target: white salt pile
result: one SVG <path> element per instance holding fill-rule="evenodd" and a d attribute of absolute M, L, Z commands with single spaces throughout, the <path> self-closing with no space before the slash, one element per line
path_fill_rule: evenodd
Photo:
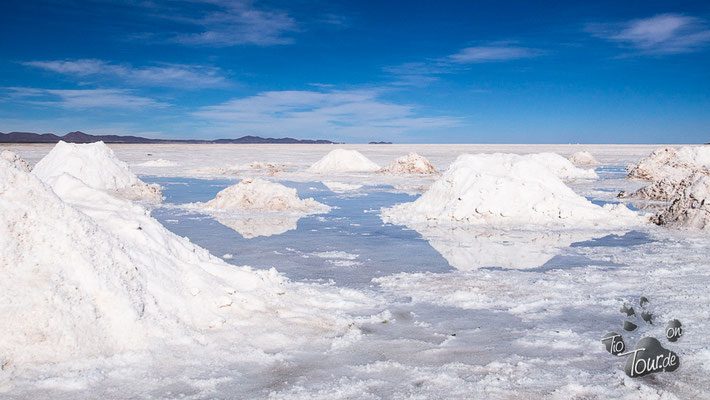
<path fill-rule="evenodd" d="M 558 177 L 564 180 L 579 180 L 598 179 L 598 176 L 593 169 L 586 169 L 578 168 L 568 160 L 560 155 L 555 153 L 536 153 L 523 156 L 544 166 Z"/>
<path fill-rule="evenodd" d="M 695 172 L 680 181 L 677 186 L 678 190 L 673 195 L 670 199 L 672 203 L 667 209 L 660 212 L 654 217 L 654 222 L 660 225 L 665 225 L 677 227 L 701 229 L 710 229 L 710 175 L 699 172 Z"/>
<path fill-rule="evenodd" d="M 147 200 L 160 201 L 162 197 L 159 186 L 146 184 L 142 181 L 131 171 L 126 163 L 118 159 L 112 150 L 102 142 L 87 144 L 72 144 L 60 141 L 47 155 L 36 164 L 32 172 L 42 180 L 47 180 L 65 174 L 73 176 L 87 185 L 130 200 Z"/>
<path fill-rule="evenodd" d="M 3 150 L 5 151 L 0 152 L 0 158 L 6 160 L 12 164 L 16 167 L 26 172 L 30 172 L 31 168 L 28 162 L 22 159 L 20 156 L 13 152 L 8 150 Z"/>
<path fill-rule="evenodd" d="M 412 224 L 437 224 L 456 223 L 502 225 L 526 225 L 551 224 L 574 227 L 585 226 L 616 226 L 641 223 L 641 218 L 623 205 L 612 205 L 598 206 L 578 195 L 560 179 L 559 175 L 570 176 L 585 175 L 568 166 L 561 170 L 562 163 L 558 158 L 567 163 L 572 164 L 563 157 L 546 153 L 523 156 L 512 154 L 460 155 L 444 174 L 417 201 L 397 205 L 391 208 L 382 210 L 382 217 L 385 222 L 407 225 Z"/>
<path fill-rule="evenodd" d="M 356 150 L 336 149 L 330 152 L 325 156 L 310 167 L 308 171 L 315 172 L 365 172 L 376 171 L 381 168 Z"/>
<path fill-rule="evenodd" d="M 379 170 L 378 173 L 399 174 L 437 174 L 439 173 L 429 161 L 424 157 L 412 152 L 411 152 L 406 155 L 393 160 L 389 165 Z"/>
<path fill-rule="evenodd" d="M 590 166 L 594 166 L 600 164 L 592 154 L 588 152 L 584 151 L 579 151 L 571 155 L 568 159 L 570 161 L 575 165 Z"/>
<path fill-rule="evenodd" d="M 305 213 L 313 213 L 328 212 L 330 207 L 316 201 L 312 198 L 300 199 L 296 190 L 277 183 L 255 178 L 249 178 L 220 191 L 215 198 L 202 205 L 207 208 L 219 210 L 248 210 L 269 212 L 274 211 L 281 211 Z"/>
<path fill-rule="evenodd" d="M 168 344 L 205 344 L 227 342 L 227 349 L 239 352 L 254 348 L 271 352 L 346 333 L 350 321 L 338 315 L 348 302 L 367 304 L 367 299 L 351 291 L 320 295 L 317 288 L 290 284 L 274 270 L 260 271 L 230 265 L 164 228 L 142 207 L 86 185 L 75 177 L 65 174 L 50 178 L 52 187 L 0 157 L 0 268 L 3 278 L 0 283 L 0 352 L 5 373 L 29 364 L 77 361 L 86 366 L 83 360 Z"/>
<path fill-rule="evenodd" d="M 178 164 L 172 161 L 163 159 L 159 159 L 155 160 L 151 160 L 136 165 L 138 166 L 151 167 L 173 167 L 178 165 Z"/>
<path fill-rule="evenodd" d="M 654 151 L 647 157 L 642 159 L 637 163 L 628 168 L 629 172 L 628 177 L 631 178 L 652 181 L 668 178 L 678 180 L 682 179 L 700 169 L 706 169 L 710 168 L 710 146 L 694 146 L 692 147 L 683 147 L 677 150 L 671 147 L 661 148 Z"/>

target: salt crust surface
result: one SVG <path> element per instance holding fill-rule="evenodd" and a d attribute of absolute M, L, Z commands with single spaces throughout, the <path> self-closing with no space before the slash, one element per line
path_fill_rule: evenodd
<path fill-rule="evenodd" d="M 353 291 L 290 283 L 274 270 L 256 271 L 248 267 L 231 266 L 164 228 L 141 206 L 107 194 L 66 173 L 48 177 L 44 182 L 1 158 L 0 163 L 0 261 L 3 277 L 0 281 L 0 352 L 5 375 L 31 365 L 110 356 L 129 351 L 138 351 L 167 345 L 203 344 L 226 340 L 229 345 L 221 351 L 277 351 L 301 345 L 314 338 L 335 337 L 348 331 L 348 320 L 342 313 L 355 303 L 359 307 L 372 301 Z M 288 338 L 277 332 L 289 332 Z"/>
<path fill-rule="evenodd" d="M 34 166 L 32 173 L 44 181 L 66 174 L 71 175 L 91 187 L 109 192 L 117 196 L 132 200 L 146 200 L 159 201 L 163 198 L 160 189 L 157 185 L 149 185 L 140 180 L 129 168 L 126 163 L 118 159 L 112 150 L 102 142 L 87 144 L 72 144 L 60 141 L 51 151 Z"/>
<path fill-rule="evenodd" d="M 424 157 L 412 152 L 411 152 L 406 155 L 399 157 L 391 162 L 391 163 L 378 171 L 379 173 L 392 174 L 437 174 L 439 173 L 429 161 Z"/>
<path fill-rule="evenodd" d="M 355 150 L 339 149 L 334 149 L 307 169 L 312 172 L 320 172 L 345 171 L 356 172 L 377 171 L 381 167 L 371 161 L 359 152 Z"/>
<path fill-rule="evenodd" d="M 641 218 L 623 205 L 612 205 L 598 206 L 575 193 L 560 178 L 589 176 L 586 171 L 572 166 L 570 162 L 562 157 L 551 153 L 524 155 L 506 154 L 461 155 L 437 181 L 415 202 L 400 204 L 381 211 L 384 222 L 407 225 L 414 224 L 438 224 L 461 223 L 473 225 L 488 225 L 497 226 L 547 224 L 575 227 L 586 226 L 627 226 L 641 223 Z"/>

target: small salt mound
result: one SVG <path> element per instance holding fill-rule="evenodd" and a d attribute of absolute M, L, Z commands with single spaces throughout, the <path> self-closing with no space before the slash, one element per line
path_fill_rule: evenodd
<path fill-rule="evenodd" d="M 598 165 L 600 164 L 591 153 L 584 151 L 579 151 L 571 155 L 568 159 L 571 162 L 576 165 L 580 165 L 591 166 Z"/>
<path fill-rule="evenodd" d="M 572 226 L 596 226 L 637 224 L 642 221 L 637 214 L 622 205 L 598 206 L 573 192 L 547 164 L 539 163 L 551 157 L 537 155 L 523 156 L 512 154 L 460 155 L 444 174 L 417 201 L 397 205 L 391 208 L 382 210 L 383 221 L 401 224 L 457 223 L 503 225 L 552 224 Z"/>
<path fill-rule="evenodd" d="M 424 157 L 412 152 L 411 152 L 406 155 L 393 160 L 389 165 L 379 170 L 378 173 L 399 174 L 437 174 L 439 173 L 429 161 Z"/>
<path fill-rule="evenodd" d="M 126 163 L 118 159 L 112 150 L 102 142 L 87 144 L 72 144 L 60 141 L 47 155 L 36 164 L 32 172 L 41 179 L 46 181 L 66 173 L 78 179 L 91 187 L 107 191 L 120 197 L 132 200 L 161 200 L 162 196 L 159 186 L 145 184 L 131 171 Z"/>
<path fill-rule="evenodd" d="M 702 229 L 710 229 L 710 176 L 704 173 L 696 172 L 681 180 L 678 185 L 680 189 L 675 194 L 672 199 L 672 203 L 669 208 L 657 214 L 654 220 L 655 224 L 679 227 Z"/>
<path fill-rule="evenodd" d="M 29 164 L 17 154 L 13 152 L 8 150 L 3 150 L 5 151 L 0 152 L 0 158 L 6 160 L 12 164 L 16 167 L 26 172 L 30 172 L 31 168 Z"/>
<path fill-rule="evenodd" d="M 172 161 L 163 159 L 159 159 L 155 160 L 151 160 L 136 165 L 138 166 L 151 167 L 173 167 L 178 165 L 178 164 Z"/>
<path fill-rule="evenodd" d="M 281 211 L 307 213 L 322 212 L 328 212 L 331 208 L 316 201 L 312 198 L 300 199 L 296 190 L 277 183 L 271 182 L 256 178 L 246 179 L 219 192 L 214 199 L 202 204 L 204 207 L 217 210 L 231 210 L 236 211 L 241 210 L 264 211 Z"/>
<path fill-rule="evenodd" d="M 558 177 L 564 180 L 591 179 L 598 179 L 598 176 L 593 169 L 586 169 L 578 168 L 568 160 L 560 155 L 555 153 L 536 153 L 523 156 L 544 166 Z"/>
<path fill-rule="evenodd" d="M 673 201 L 682 195 L 685 190 L 694 182 L 686 176 L 685 178 L 671 177 L 667 177 L 656 180 L 650 184 L 637 190 L 637 191 L 630 193 L 623 191 L 617 197 L 624 198 L 630 198 L 644 200 L 669 202 Z M 705 169 L 698 170 L 690 175 L 710 175 L 710 170 Z"/>
<path fill-rule="evenodd" d="M 696 146 L 692 147 L 683 147 L 678 150 L 670 147 L 662 148 L 655 150 L 648 157 L 642 158 L 637 164 L 628 167 L 629 172 L 628 177 L 631 178 L 652 181 L 666 178 L 670 178 L 676 180 L 680 180 L 691 174 L 697 170 L 710 168 L 710 146 Z"/>
<path fill-rule="evenodd" d="M 339 149 L 335 149 L 329 153 L 310 167 L 308 171 L 315 172 L 357 172 L 376 171 L 381 168 L 376 164 L 357 151 L 353 150 Z"/>

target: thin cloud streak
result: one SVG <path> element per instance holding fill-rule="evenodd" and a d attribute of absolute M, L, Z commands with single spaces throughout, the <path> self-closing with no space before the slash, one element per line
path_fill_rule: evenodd
<path fill-rule="evenodd" d="M 636 54 L 647 55 L 662 55 L 688 53 L 696 51 L 710 42 L 710 30 L 704 20 L 695 17 L 678 14 L 660 14 L 649 18 L 637 19 L 617 24 L 588 24 L 586 30 L 594 36 L 617 43 L 622 47 L 634 50 Z"/>
<path fill-rule="evenodd" d="M 142 86 L 161 86 L 187 88 L 201 88 L 218 86 L 225 83 L 225 79 L 218 68 L 200 66 L 176 64 L 168 64 L 157 66 L 134 67 L 129 64 L 118 64 L 96 59 L 79 59 L 75 60 L 24 61 L 23 65 L 61 74 L 78 77 L 102 77 L 119 79 L 130 84 Z"/>
<path fill-rule="evenodd" d="M 425 117 L 417 116 L 413 106 L 388 103 L 377 98 L 377 90 L 351 90 L 349 91 L 275 91 L 263 92 L 251 97 L 234 99 L 218 105 L 205 107 L 192 114 L 195 118 L 203 120 L 218 129 L 266 135 L 280 134 L 319 136 L 332 136 L 358 138 L 390 137 L 408 132 L 452 127 L 461 124 L 457 118 L 449 117 Z"/>
<path fill-rule="evenodd" d="M 134 95 L 130 90 L 118 89 L 91 89 L 65 90 L 30 88 L 16 87 L 8 87 L 8 98 L 29 104 L 58 107 L 68 109 L 79 110 L 101 108 L 132 109 L 155 108 L 162 108 L 170 105 L 151 98 Z"/>

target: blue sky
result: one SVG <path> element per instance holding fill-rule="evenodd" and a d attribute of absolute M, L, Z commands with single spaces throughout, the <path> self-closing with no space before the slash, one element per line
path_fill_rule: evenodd
<path fill-rule="evenodd" d="M 693 143 L 710 141 L 710 2 L 704 1 L 537 1 L 477 1 L 455 2 L 407 1 L 267 1 L 181 0 L 165 1 L 133 0 L 59 1 L 3 0 L 0 5 L 0 130 L 64 133 L 75 130 L 96 134 L 132 134 L 160 138 L 219 138 L 255 135 L 274 137 L 321 138 L 356 143 L 382 139 L 400 143 Z"/>

